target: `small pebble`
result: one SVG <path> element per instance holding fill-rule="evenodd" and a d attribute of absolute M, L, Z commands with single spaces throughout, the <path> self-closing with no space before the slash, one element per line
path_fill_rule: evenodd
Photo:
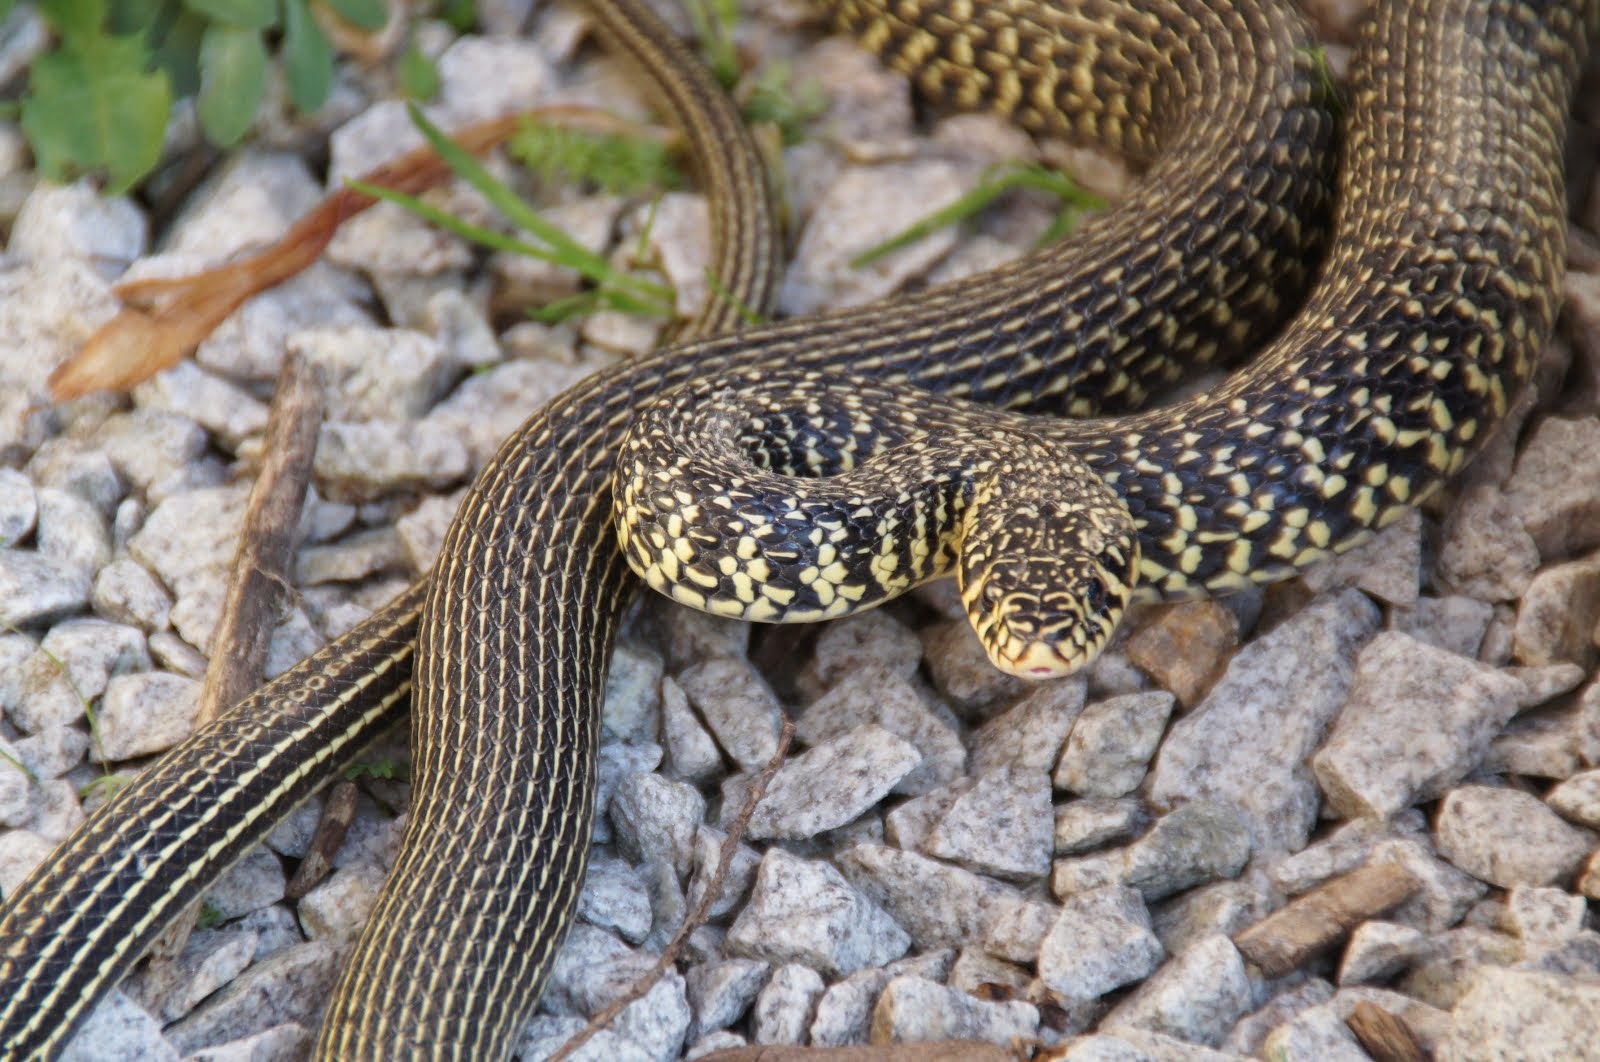
<path fill-rule="evenodd" d="M 858 673 L 852 680 L 835 687 L 807 708 L 796 723 L 796 734 L 802 741 L 814 746 L 868 724 L 875 724 L 914 746 L 919 755 L 917 764 L 896 783 L 894 792 L 913 795 L 925 793 L 960 776 L 968 758 L 952 719 L 935 711 L 909 679 L 884 666 Z"/>
<path fill-rule="evenodd" d="M 1129 1026 L 1212 1047 L 1219 1045 L 1227 1032 L 1253 1006 L 1252 987 L 1243 958 L 1228 937 L 1214 934 L 1198 941 L 1166 963 L 1103 1018 L 1100 1026 L 1109 1030 Z"/>
<path fill-rule="evenodd" d="M 98 757 L 113 762 L 148 755 L 166 750 L 189 735 L 193 730 L 198 709 L 201 684 L 197 680 L 164 672 L 145 672 L 114 677 L 108 684 L 97 715 L 99 738 L 95 751 Z"/>
<path fill-rule="evenodd" d="M 783 716 L 782 709 L 767 683 L 747 660 L 740 658 L 713 658 L 685 669 L 674 677 L 723 749 L 744 770 L 760 770 L 775 754 Z"/>
<path fill-rule="evenodd" d="M 874 1045 L 952 1040 L 982 1040 L 1002 1044 L 1033 1037 L 1039 1026 L 1039 1011 L 1033 1004 L 1018 1000 L 1003 1002 L 984 1001 L 955 989 L 916 976 L 899 976 L 891 980 L 883 989 L 873 1010 L 871 1022 L 871 1040 Z"/>
<path fill-rule="evenodd" d="M 862 843 L 839 853 L 834 859 L 851 881 L 883 908 L 908 932 L 919 949 L 961 946 L 984 932 L 1002 899 L 1013 896 L 1015 891 L 997 881 L 929 857 L 879 844 Z"/>
<path fill-rule="evenodd" d="M 1108 800 L 1088 799 L 1073 800 L 1058 805 L 1055 810 L 1054 849 L 1056 855 L 1073 855 L 1120 841 L 1130 840 L 1139 833 L 1146 820 L 1146 812 L 1137 800 L 1129 798 Z"/>
<path fill-rule="evenodd" d="M 1088 706 L 1078 718 L 1055 766 L 1054 781 L 1056 786 L 1085 796 L 1112 798 L 1128 795 L 1142 782 L 1176 700 L 1171 693 L 1156 691 L 1109 698 Z"/>
<path fill-rule="evenodd" d="M 788 761 L 774 774 L 748 825 L 747 834 L 752 839 L 802 839 L 847 824 L 875 805 L 922 760 L 915 746 L 880 726 L 866 725 L 839 735 Z"/>
<path fill-rule="evenodd" d="M 1241 650 L 1203 703 L 1171 727 L 1149 780 L 1150 796 L 1158 806 L 1176 806 L 1189 800 L 1207 798 L 1235 806 L 1248 817 L 1256 852 L 1294 851 L 1303 846 L 1319 813 L 1316 787 L 1304 762 L 1347 699 L 1353 675 L 1354 649 L 1374 632 L 1379 618 L 1375 606 L 1360 592 L 1349 589 L 1319 600 Z"/>
<path fill-rule="evenodd" d="M 1331 807 L 1343 817 L 1387 817 L 1436 795 L 1471 771 L 1487 752 L 1489 742 L 1521 706 L 1524 685 L 1511 675 L 1430 646 L 1399 632 L 1382 632 L 1361 650 L 1349 699 L 1325 743 L 1312 759 L 1314 773 Z"/>
<path fill-rule="evenodd" d="M 1116 988 L 1143 980 L 1161 965 L 1166 953 L 1151 929 L 1148 910 L 1136 890 L 1115 886 L 1081 893 L 1068 898 L 1041 945 L 1038 960 L 1039 978 L 1048 989 L 1070 1001 L 1094 1000 Z"/>
<path fill-rule="evenodd" d="M 958 796 L 927 835 L 924 847 L 928 854 L 953 861 L 982 873 L 1017 880 L 1043 877 L 1049 870 L 1053 844 L 1053 815 L 1050 780 L 1043 769 L 1001 769 L 979 776 L 971 788 Z"/>
<path fill-rule="evenodd" d="M 865 967 L 882 965 L 904 953 L 912 940 L 883 909 L 849 883 L 830 864 L 799 859 L 775 847 L 764 856 L 750 900 L 729 929 L 727 944 L 730 952 L 775 963 L 801 962 L 831 976 L 847 975 Z"/>
<path fill-rule="evenodd" d="M 1440 854 L 1459 868 L 1484 881 L 1507 889 L 1516 884 L 1538 885 L 1558 884 L 1569 880 L 1597 843 L 1596 833 L 1565 822 L 1540 800 L 1521 791 L 1480 786 L 1463 786 L 1447 793 L 1435 824 Z"/>
<path fill-rule="evenodd" d="M 766 963 L 747 959 L 729 959 L 719 962 L 703 964 L 690 970 L 686 977 L 687 998 L 695 1016 L 689 1032 L 690 1040 L 697 1040 L 712 1031 L 726 1028 L 737 1022 L 753 1002 L 768 979 L 770 968 Z"/>

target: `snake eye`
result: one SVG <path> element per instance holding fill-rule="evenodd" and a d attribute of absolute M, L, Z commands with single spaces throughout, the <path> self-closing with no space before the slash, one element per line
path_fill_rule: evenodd
<path fill-rule="evenodd" d="M 1105 583 L 1100 578 L 1091 578 L 1084 589 L 1084 599 L 1090 613 L 1099 614 L 1105 611 L 1108 593 Z"/>

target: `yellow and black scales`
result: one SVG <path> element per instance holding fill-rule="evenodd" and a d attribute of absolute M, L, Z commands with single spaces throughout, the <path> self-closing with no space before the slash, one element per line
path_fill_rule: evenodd
<path fill-rule="evenodd" d="M 934 93 L 958 104 L 994 104 L 1026 126 L 1104 143 L 1149 169 L 1126 208 L 1090 225 L 1077 242 L 961 290 L 701 341 L 605 372 L 551 403 L 507 443 L 466 499 L 432 578 L 165 756 L 89 820 L 0 910 L 0 1058 L 52 1053 L 158 932 L 237 856 L 397 717 L 412 693 L 416 780 L 408 832 L 394 874 L 332 1000 L 319 1048 L 326 1057 L 498 1057 L 508 1053 L 541 988 L 583 876 L 592 819 L 599 694 L 629 579 L 610 527 L 613 464 L 640 408 L 665 415 L 635 436 L 653 454 L 658 432 L 729 437 L 756 457 L 703 478 L 705 495 L 659 497 L 629 538 L 659 556 L 654 534 L 681 519 L 691 545 L 720 493 L 763 476 L 758 462 L 827 471 L 859 465 L 842 444 L 877 450 L 862 426 L 876 417 L 901 447 L 929 446 L 936 417 L 980 452 L 947 459 L 972 471 L 993 460 L 1038 466 L 1067 445 L 1092 496 L 1123 512 L 1138 537 L 1140 594 L 1187 595 L 1271 579 L 1345 546 L 1425 495 L 1466 461 L 1524 382 L 1551 326 L 1563 262 L 1562 150 L 1565 112 L 1595 14 L 1593 0 L 1382 0 L 1354 56 L 1331 249 L 1307 304 L 1253 366 L 1213 393 L 1165 410 L 1072 424 L 1018 419 L 1019 412 L 1088 414 L 1132 409 L 1179 370 L 1271 334 L 1312 272 L 1329 213 L 1329 122 L 1314 55 L 1296 19 L 1265 0 L 1092 0 L 1055 7 L 1033 0 L 891 0 L 843 4 L 838 19 Z M 770 291 L 774 243 L 753 152 L 703 76 L 630 0 L 607 0 L 595 9 L 681 117 L 717 203 L 718 274 L 739 294 Z M 790 562 L 783 546 L 768 564 L 816 570 L 837 598 L 905 577 L 917 555 L 838 577 L 826 555 Z M 791 445 L 757 440 L 774 396 L 815 399 L 817 438 Z M 679 420 L 657 401 L 687 383 L 719 405 L 712 422 Z M 734 575 L 693 555 L 679 562 L 728 579 L 729 601 L 765 593 L 736 545 Z M 861 529 L 926 522 L 892 491 Z M 948 513 L 993 489 L 980 480 L 942 491 Z M 621 491 L 679 463 L 668 453 L 623 474 Z M 836 480 L 781 481 L 780 497 L 815 496 Z M 714 307 L 699 323 L 704 331 L 733 325 L 735 313 Z M 817 385 L 814 374 L 860 377 L 847 393 Z M 1010 543 L 991 564 L 1038 561 Z M 1008 411 L 983 415 L 952 399 L 977 399 Z M 1024 444 L 1019 457 L 992 452 L 999 440 Z M 1021 549 L 1051 541 L 1043 520 Z M 920 556 L 948 558 L 954 546 L 934 543 Z"/>

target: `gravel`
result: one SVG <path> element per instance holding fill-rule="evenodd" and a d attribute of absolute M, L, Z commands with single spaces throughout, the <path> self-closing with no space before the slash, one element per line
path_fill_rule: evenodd
<path fill-rule="evenodd" d="M 1440 1058 L 1585 1057 L 1600 992 L 1600 727 L 1600 280 L 1580 260 L 1567 280 L 1567 336 L 1552 344 L 1549 381 L 1442 500 L 1296 582 L 1232 599 L 1145 609 L 1088 675 L 1032 686 L 992 669 L 945 586 L 811 633 L 772 632 L 646 599 L 623 630 L 607 695 L 595 848 L 574 927 L 521 1051 L 541 1059 L 642 973 L 703 892 L 755 773 L 772 758 L 784 716 L 796 719 L 796 743 L 735 848 L 735 861 L 685 959 L 578 1057 L 667 1060 L 737 1045 L 827 1045 L 1037 1037 L 1069 1059 L 1365 1058 L 1346 1020 L 1361 1003 L 1387 1011 Z M 352 219 L 322 265 L 243 306 L 182 363 L 120 399 L 44 404 L 44 376 L 113 311 L 112 282 L 185 274 L 274 239 L 324 192 L 303 158 L 262 146 L 228 159 L 159 232 L 135 202 L 37 181 L 0 150 L 0 335 L 0 870 L 5 894 L 101 800 L 106 776 L 133 771 L 189 732 L 277 371 L 288 349 L 319 366 L 328 398 L 290 614 L 274 635 L 273 668 L 285 666 L 341 632 L 433 561 L 467 482 L 531 411 L 593 370 L 655 342 L 659 327 L 610 314 L 575 327 L 522 320 L 527 301 L 573 293 L 575 277 L 520 257 L 486 255 L 389 207 Z M 372 755 L 402 770 L 397 780 L 365 779 L 356 820 L 330 874 L 296 903 L 284 899 L 289 874 L 305 853 L 319 801 L 242 860 L 208 897 L 208 923 L 177 956 L 152 961 L 99 1007 L 67 1058 L 288 1059 L 306 1052 L 337 969 L 394 857 L 408 793 L 400 738 Z M 1037 155 L 1032 143 L 982 116 L 917 121 L 903 81 L 843 42 L 751 15 L 750 55 L 783 58 L 827 84 L 833 101 L 785 157 L 789 202 L 802 229 L 781 298 L 787 312 L 856 303 L 928 277 L 954 277 L 1025 251 L 1051 213 L 1026 195 L 1002 201 L 968 239 L 948 230 L 859 272 L 846 265 L 858 251 L 971 188 L 994 158 Z M 647 111 L 612 59 L 575 48 L 578 19 L 541 10 L 533 37 L 438 38 L 443 89 L 432 113 L 448 125 L 511 106 L 598 99 L 626 115 Z M 657 205 L 548 187 L 541 205 L 587 247 L 617 255 L 644 242 L 689 309 L 705 298 L 705 201 L 677 191 Z M 1265 979 L 1229 939 L 1292 900 L 1382 862 L 1405 868 L 1418 890 L 1401 906 L 1348 926 L 1289 977 Z M 360 173 L 416 139 L 402 108 L 354 69 L 328 153 L 331 182 Z M 499 225 L 472 192 L 437 192 L 446 209 Z"/>

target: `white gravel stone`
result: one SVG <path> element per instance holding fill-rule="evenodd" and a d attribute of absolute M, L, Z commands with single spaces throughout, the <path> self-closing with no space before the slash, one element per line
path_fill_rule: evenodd
<path fill-rule="evenodd" d="M 895 784 L 894 792 L 911 795 L 923 794 L 960 776 L 967 758 L 954 718 L 933 708 L 910 680 L 887 666 L 875 666 L 856 674 L 848 681 L 840 683 L 805 710 L 796 723 L 796 736 L 814 747 L 865 725 L 875 724 L 914 746 L 919 754 L 918 763 Z"/>
<path fill-rule="evenodd" d="M 751 1034 L 755 1044 L 794 1045 L 802 1044 L 825 986 L 821 976 L 808 967 L 797 963 L 786 963 L 773 970 L 771 976 L 756 998 L 751 1019 Z"/>
<path fill-rule="evenodd" d="M 1114 1034 L 1104 1034 L 1075 1038 L 1059 1056 L 1060 1062 L 1243 1062 L 1244 1056 L 1210 1049 L 1178 1039 L 1136 1029 L 1122 1028 Z"/>
<path fill-rule="evenodd" d="M 314 473 L 333 495 L 343 498 L 364 500 L 397 490 L 446 488 L 464 478 L 471 468 L 470 455 L 462 439 L 432 421 L 375 420 L 362 422 L 328 421 L 322 425 L 314 461 Z"/>
<path fill-rule="evenodd" d="M 660 747 L 650 744 L 634 745 L 615 742 L 608 742 L 601 745 L 598 756 L 599 764 L 595 812 L 596 823 L 594 842 L 605 843 L 612 839 L 609 807 L 614 794 L 621 783 L 634 775 L 653 772 L 662 760 Z"/>
<path fill-rule="evenodd" d="M 736 844 L 729 869 L 724 880 L 720 896 L 713 902 L 708 914 L 712 918 L 719 918 L 733 910 L 747 893 L 755 878 L 761 859 L 760 854 L 747 844 Z M 688 898 L 691 903 L 697 903 L 721 860 L 721 850 L 727 835 L 713 827 L 702 826 L 697 833 L 695 843 L 695 860 L 696 870 L 690 886 Z"/>
<path fill-rule="evenodd" d="M 527 417 L 530 410 L 538 408 L 595 370 L 597 361 L 561 362 L 547 355 L 534 360 L 513 360 L 467 378 L 423 419 L 426 424 L 459 438 L 466 446 L 472 468 L 482 467 Z"/>
<path fill-rule="evenodd" d="M 1465 785 L 1446 794 L 1435 826 L 1440 854 L 1456 866 L 1483 881 L 1506 888 L 1519 884 L 1536 885 L 1558 884 L 1569 879 L 1598 842 L 1595 832 L 1566 823 L 1537 798 L 1517 790 Z"/>
<path fill-rule="evenodd" d="M 228 576 L 248 498 L 248 487 L 242 484 L 187 490 L 164 499 L 149 515 L 140 531 L 127 543 L 131 556 L 156 574 L 176 597 L 170 618 L 179 635 L 200 650 L 208 647 L 220 614 Z"/>
<path fill-rule="evenodd" d="M 287 882 L 282 863 L 277 856 L 263 846 L 257 845 L 250 849 L 227 871 L 222 875 L 206 894 L 205 903 L 224 920 L 236 919 L 284 899 Z"/>
<path fill-rule="evenodd" d="M 778 306 L 786 315 L 805 314 L 821 309 L 860 305 L 891 293 L 910 278 L 925 271 L 954 247 L 957 235 L 949 228 L 880 258 L 862 269 L 850 264 L 856 256 L 893 237 L 933 211 L 956 200 L 970 189 L 972 174 L 944 160 L 927 159 L 867 167 L 846 166 L 818 200 L 799 241 L 779 295 Z"/>
<path fill-rule="evenodd" d="M 1262 1047 L 1265 1056 L 1285 1062 L 1370 1062 L 1370 1058 L 1341 1018 L 1330 1006 L 1308 1008 L 1270 1033 Z"/>
<path fill-rule="evenodd" d="M 112 541 L 106 520 L 90 501 L 74 493 L 46 488 L 37 491 L 38 519 L 36 541 L 39 554 L 65 570 L 77 573 L 84 582 L 91 581 L 98 570 L 110 561 L 112 554 Z"/>
<path fill-rule="evenodd" d="M 381 869 L 368 864 L 354 864 L 336 870 L 302 897 L 298 903 L 299 918 L 308 938 L 343 944 L 353 942 L 368 919 L 382 886 L 384 875 Z"/>
<path fill-rule="evenodd" d="M 236 452 L 248 437 L 262 433 L 267 424 L 268 406 L 242 388 L 187 359 L 140 384 L 134 390 L 135 399 L 144 408 L 168 411 L 177 415 L 191 417 L 201 426 L 210 432 L 230 451 Z"/>
<path fill-rule="evenodd" d="M 1072 1002 L 1094 1000 L 1116 988 L 1142 980 L 1158 968 L 1165 957 L 1164 949 L 1151 930 L 1148 911 L 1137 891 L 1123 887 L 1108 887 L 1069 897 L 1062 906 L 1060 915 L 1041 944 L 1038 966 L 1040 980 L 1053 992 Z"/>
<path fill-rule="evenodd" d="M 727 946 L 731 953 L 776 963 L 798 961 L 836 977 L 870 966 L 879 966 L 906 952 L 911 938 L 886 912 L 826 863 L 802 860 L 774 847 L 764 856 L 750 900 L 728 931 Z"/>
<path fill-rule="evenodd" d="M 120 989 L 112 989 L 105 999 L 93 1009 L 85 1022 L 60 1054 L 61 1062 L 177 1062 L 181 1051 L 162 1036 L 161 1024 Z"/>
<path fill-rule="evenodd" d="M 36 866 L 44 860 L 56 846 L 56 842 L 30 830 L 24 829 L 14 829 L 0 834 L 0 893 L 10 896 Z"/>
<path fill-rule="evenodd" d="M 724 750 L 744 770 L 760 770 L 775 754 L 783 716 L 782 709 L 770 688 L 746 659 L 721 658 L 708 660 L 683 670 L 674 677 Z"/>
<path fill-rule="evenodd" d="M 1477 658 L 1494 613 L 1494 606 L 1488 602 L 1460 595 L 1448 595 L 1443 597 L 1420 597 L 1412 609 L 1392 611 L 1394 629 L 1407 633 L 1428 645 L 1469 658 Z"/>
<path fill-rule="evenodd" d="M 11 721 L 27 733 L 37 733 L 81 720 L 85 704 L 106 693 L 111 677 L 151 666 L 143 633 L 134 628 L 95 619 L 75 619 L 56 624 L 22 666 L 18 700 L 11 711 Z"/>
<path fill-rule="evenodd" d="M 35 817 L 41 795 L 26 771 L 19 765 L 22 761 L 20 752 L 13 744 L 0 737 L 0 826 L 15 828 L 29 825 Z"/>
<path fill-rule="evenodd" d="M 1052 870 L 1051 889 L 1059 897 L 1115 884 L 1136 887 L 1145 898 L 1153 901 L 1198 884 L 1238 874 L 1250 856 L 1249 824 L 1236 809 L 1217 801 L 1201 800 L 1189 803 L 1158 819 L 1152 829 L 1133 845 L 1113 851 L 1057 862 Z"/>
<path fill-rule="evenodd" d="M 321 372 L 326 394 L 326 417 L 333 421 L 407 420 L 421 417 L 443 396 L 456 369 L 441 343 L 430 336 L 409 329 L 343 328 L 301 330 L 290 341 L 290 351 L 300 355 Z"/>
<path fill-rule="evenodd" d="M 637 944 L 644 940 L 652 928 L 652 909 L 648 888 L 640 874 L 625 861 L 596 851 L 591 857 L 578 905 L 578 915 L 590 924 L 615 931 L 630 943 Z"/>
<path fill-rule="evenodd" d="M 532 1062 L 545 1062 L 573 1036 L 584 1029 L 588 1023 L 579 1017 L 553 1017 L 538 1015 L 527 1025 L 517 1051 L 517 1057 Z M 655 1056 L 644 1047 L 609 1029 L 602 1029 L 569 1057 L 574 1062 L 656 1062 Z"/>
<path fill-rule="evenodd" d="M 127 987 L 130 995 L 165 1024 L 178 1020 L 189 1013 L 207 997 L 236 977 L 253 961 L 260 935 L 250 931 L 229 928 L 217 930 L 195 930 L 181 954 L 172 959 L 154 958 L 131 979 Z"/>
<path fill-rule="evenodd" d="M 915 746 L 880 726 L 866 725 L 839 735 L 786 762 L 773 776 L 765 796 L 750 819 L 746 834 L 753 839 L 803 839 L 847 824 L 874 806 L 922 760 Z M 724 799 L 725 812 L 736 809 L 739 802 Z"/>
<path fill-rule="evenodd" d="M 1142 781 L 1176 701 L 1172 694 L 1163 690 L 1109 698 L 1088 706 L 1077 719 L 1055 766 L 1054 781 L 1057 786 L 1085 796 L 1113 798 L 1130 794 Z"/>
<path fill-rule="evenodd" d="M 654 965 L 655 957 L 647 952 L 629 950 L 612 936 L 591 927 L 577 926 L 553 969 L 545 1008 L 556 1013 L 591 1016 L 621 997 Z M 628 1005 L 609 1027 L 621 1038 L 643 1048 L 647 1057 L 659 1060 L 679 1057 L 693 1018 L 682 976 L 670 969 L 643 997 Z"/>
<path fill-rule="evenodd" d="M 1130 798 L 1109 800 L 1083 799 L 1066 802 L 1056 806 L 1053 841 L 1056 855 L 1074 855 L 1116 842 L 1130 840 L 1140 832 L 1147 820 L 1147 815 L 1139 801 Z"/>
<path fill-rule="evenodd" d="M 15 627 L 25 627 L 80 610 L 89 600 L 91 582 L 85 572 L 64 566 L 31 550 L 0 550 L 0 623 Z"/>
<path fill-rule="evenodd" d="M 24 202 L 12 225 L 6 252 L 25 261 L 67 257 L 88 260 L 110 277 L 116 277 L 130 262 L 144 254 L 147 240 L 147 222 L 139 206 L 125 196 L 106 197 L 89 178 L 65 185 L 41 181 Z"/>
<path fill-rule="evenodd" d="M 147 632 L 162 630 L 168 626 L 173 601 L 167 591 L 149 570 L 129 557 L 121 557 L 101 569 L 94 580 L 91 601 L 96 612 L 114 621 L 141 628 Z"/>
<path fill-rule="evenodd" d="M 1507 896 L 1505 921 L 1508 928 L 1520 938 L 1530 956 L 1559 947 L 1576 938 L 1583 931 L 1587 908 L 1584 898 L 1557 888 L 1517 885 L 1512 888 Z"/>
<path fill-rule="evenodd" d="M 1590 460 L 1575 460 L 1575 455 L 1593 455 L 1600 446 L 1600 418 L 1549 416 L 1536 423 L 1523 444 L 1506 494 L 1511 512 L 1527 529 L 1543 558 L 1570 556 L 1600 544 L 1600 464 Z"/>
<path fill-rule="evenodd" d="M 1564 817 L 1579 825 L 1600 829 L 1600 768 L 1576 774 L 1562 782 L 1545 795 L 1546 803 Z"/>
<path fill-rule="evenodd" d="M 662 738 L 666 751 L 668 768 L 672 774 L 691 782 L 700 782 L 710 778 L 721 768 L 722 760 L 715 741 L 690 708 L 687 696 L 673 678 L 664 675 L 660 685 L 662 728 Z"/>
<path fill-rule="evenodd" d="M 1392 861 L 1403 867 L 1420 885 L 1419 893 L 1386 916 L 1435 934 L 1457 924 L 1488 890 L 1483 882 L 1439 858 L 1424 843 L 1410 839 L 1393 839 L 1374 846 L 1371 857 L 1373 861 Z"/>
<path fill-rule="evenodd" d="M 1039 1011 L 1033 1004 L 1020 1000 L 997 1002 L 979 1000 L 965 993 L 917 976 L 898 976 L 889 981 L 880 994 L 872 1014 L 871 1039 L 875 1045 L 953 1040 L 982 1040 L 1002 1044 L 1035 1036 L 1039 1025 Z"/>
<path fill-rule="evenodd" d="M 118 676 L 110 680 L 100 706 L 98 717 L 99 742 L 95 752 L 107 761 L 112 762 L 148 755 L 166 750 L 193 732 L 198 709 L 201 683 L 186 677 L 163 672 L 145 672 Z"/>
<path fill-rule="evenodd" d="M 970 789 L 960 793 L 928 833 L 924 848 L 928 854 L 954 861 L 982 873 L 1013 879 L 1041 878 L 1050 868 L 1054 824 L 1050 780 L 1043 769 L 1004 769 L 990 772 L 976 779 Z"/>
<path fill-rule="evenodd" d="M 610 817 L 621 847 L 630 856 L 647 861 L 664 860 L 682 878 L 692 866 L 696 832 L 705 818 L 706 801 L 692 786 L 653 774 L 638 774 L 621 782 L 611 800 Z"/>
<path fill-rule="evenodd" d="M 1519 601 L 1513 637 L 1514 658 L 1524 664 L 1537 665 L 1568 661 L 1590 668 L 1595 661 L 1596 651 L 1593 635 L 1600 616 L 1600 556 L 1591 555 L 1582 559 L 1545 568 L 1535 575 Z"/>
<path fill-rule="evenodd" d="M 314 1044 L 314 1036 L 311 1029 L 294 1022 L 287 1022 L 241 1039 L 203 1049 L 187 1056 L 184 1062 L 292 1062 L 307 1056 Z"/>
<path fill-rule="evenodd" d="M 12 468 L 0 468 L 0 548 L 11 549 L 33 531 L 37 516 L 37 500 L 34 485 L 22 472 Z"/>
<path fill-rule="evenodd" d="M 816 1004 L 816 1012 L 809 1031 L 811 1046 L 826 1047 L 867 1043 L 873 1007 L 879 995 L 891 976 L 886 970 L 871 969 L 857 972 L 828 987 Z"/>
<path fill-rule="evenodd" d="M 1242 956 L 1226 936 L 1214 935 L 1198 941 L 1165 964 L 1102 1019 L 1101 1027 L 1110 1030 L 1126 1025 L 1213 1047 L 1219 1045 L 1226 1033 L 1253 1005 L 1252 989 Z"/>
<path fill-rule="evenodd" d="M 51 256 L 28 263 L 11 257 L 0 262 L 0 334 L 8 338 L 0 362 L 0 454 L 15 453 L 40 445 L 48 433 L 50 402 L 45 382 L 51 371 L 77 349 L 83 335 L 114 315 L 120 305 L 92 264 L 77 258 Z M 61 327 L 64 321 L 74 322 L 71 328 Z"/>
<path fill-rule="evenodd" d="M 103 515 L 109 515 L 124 498 L 126 488 L 107 454 L 89 440 L 72 436 L 58 436 L 42 444 L 28 462 L 26 472 L 35 488 L 50 488 L 76 495 L 89 502 Z"/>
<path fill-rule="evenodd" d="M 1013 889 L 994 880 L 929 857 L 878 844 L 862 843 L 840 853 L 834 861 L 851 881 L 877 903 L 881 904 L 922 950 L 959 946 L 983 934 L 1001 901 L 1017 896 Z"/>
<path fill-rule="evenodd" d="M 155 501 L 172 493 L 174 486 L 184 484 L 208 446 L 206 432 L 197 422 L 182 414 L 152 409 L 135 409 L 127 413 L 110 416 L 97 430 L 95 437 L 120 475 Z"/>
<path fill-rule="evenodd" d="M 1383 982 L 1398 974 L 1426 952 L 1429 946 L 1427 937 L 1414 927 L 1385 921 L 1373 920 L 1358 925 L 1350 935 L 1339 968 L 1337 980 L 1340 985 Z"/>
<path fill-rule="evenodd" d="M 817 638 L 812 665 L 820 682 L 830 687 L 844 678 L 881 667 L 905 679 L 914 675 L 921 660 L 921 644 L 915 632 L 883 610 L 874 610 L 823 626 Z"/>
<path fill-rule="evenodd" d="M 963 618 L 938 624 L 921 630 L 925 660 L 934 685 L 952 707 L 964 716 L 981 715 L 1001 704 L 1014 700 L 1029 691 L 1029 684 L 994 667 L 967 621 Z"/>
<path fill-rule="evenodd" d="M 606 733 L 625 741 L 650 741 L 660 733 L 660 689 L 665 664 L 658 653 L 624 637 L 618 643 L 613 653 L 603 697 L 602 720 Z"/>
<path fill-rule="evenodd" d="M 1466 596 L 1492 602 L 1513 600 L 1521 595 L 1539 565 L 1540 549 L 1526 528 L 1517 508 L 1500 490 L 1486 484 L 1467 488 L 1443 527 L 1436 566 L 1437 579 L 1445 588 Z"/>
<path fill-rule="evenodd" d="M 711 1031 L 727 1028 L 739 1019 L 751 1005 L 766 982 L 771 968 L 764 962 L 746 959 L 729 959 L 724 961 L 703 964 L 692 968 L 685 977 L 687 997 L 695 1015 L 689 1034 L 690 1040 L 697 1040 Z"/>
<path fill-rule="evenodd" d="M 1383 631 L 1359 653 L 1351 696 L 1324 746 L 1311 761 L 1314 772 L 1331 806 L 1344 817 L 1385 817 L 1433 797 L 1466 775 L 1483 758 L 1491 739 L 1522 705 L 1524 685 L 1514 676 L 1424 644 L 1405 634 Z"/>
<path fill-rule="evenodd" d="M 1453 1010 L 1454 1027 L 1444 1047 L 1442 1057 L 1468 1062 L 1513 1058 L 1577 1059 L 1594 1057 L 1594 1016 L 1600 1012 L 1600 980 L 1564 977 L 1548 973 L 1481 967 L 1473 975 L 1471 986 Z"/>
<path fill-rule="evenodd" d="M 970 737 L 971 755 L 968 770 L 974 776 L 1004 767 L 1050 771 L 1060 753 L 1061 747 L 1085 703 L 1086 682 L 1081 676 L 1063 680 L 1040 683 L 1009 709 L 980 726 Z"/>
<path fill-rule="evenodd" d="M 81 763 L 90 743 L 88 733 L 72 725 L 60 725 L 47 728 L 15 742 L 14 746 L 17 757 L 34 776 L 44 781 L 56 780 Z"/>
<path fill-rule="evenodd" d="M 1200 705 L 1171 728 L 1149 782 L 1151 799 L 1159 806 L 1174 806 L 1194 799 L 1212 799 L 1236 807 L 1248 817 L 1256 852 L 1293 851 L 1303 847 L 1317 816 L 1317 790 L 1305 761 L 1348 696 L 1353 670 L 1350 660 L 1354 649 L 1377 628 L 1377 609 L 1358 591 L 1348 590 L 1319 600 L 1238 652 L 1223 676 Z"/>
<path fill-rule="evenodd" d="M 289 947 L 257 963 L 181 1021 L 167 1028 L 167 1036 L 183 1055 L 244 1038 L 287 1023 L 313 1028 L 328 999 L 337 976 L 340 953 L 333 943 L 314 941 Z"/>

